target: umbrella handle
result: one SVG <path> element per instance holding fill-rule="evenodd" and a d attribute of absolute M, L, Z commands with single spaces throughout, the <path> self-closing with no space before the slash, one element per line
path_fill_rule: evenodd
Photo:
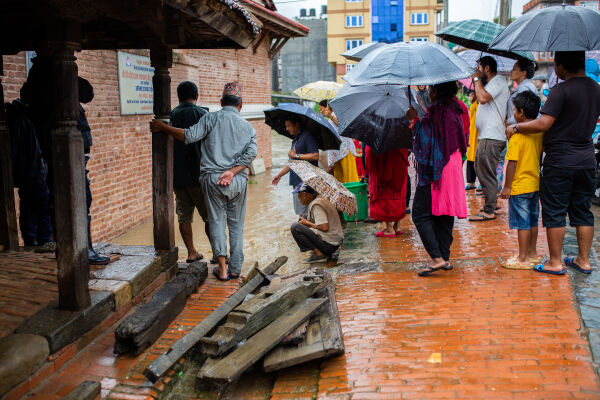
<path fill-rule="evenodd" d="M 408 93 L 409 107 L 412 107 L 412 101 L 411 96 L 412 98 L 411 89 L 411 88 L 409 84 L 408 86 Z"/>

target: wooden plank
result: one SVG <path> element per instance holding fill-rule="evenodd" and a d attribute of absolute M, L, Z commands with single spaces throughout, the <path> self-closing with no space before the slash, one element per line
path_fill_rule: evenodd
<path fill-rule="evenodd" d="M 132 314 L 127 317 L 115 330 L 115 340 L 114 351 L 118 354 L 131 353 L 138 355 L 155 341 L 167 328 L 185 306 L 188 296 L 195 291 L 208 275 L 207 262 L 194 262 L 173 280 L 165 284 L 155 293 L 150 302 L 141 306 Z"/>
<path fill-rule="evenodd" d="M 203 337 L 207 334 L 230 312 L 245 299 L 246 296 L 251 293 L 263 283 L 265 279 L 262 275 L 258 274 L 247 283 L 210 314 L 187 334 L 175 343 L 166 353 L 162 355 L 149 366 L 143 373 L 150 381 L 155 382 L 181 357 L 186 353 Z M 265 267 L 263 271 L 268 274 L 272 274 L 287 262 L 287 257 L 283 256 L 278 258 L 272 263 Z"/>
<path fill-rule="evenodd" d="M 287 311 L 273 322 L 250 338 L 241 346 L 222 359 L 213 364 L 211 362 L 208 367 L 201 370 L 198 376 L 199 380 L 208 380 L 217 383 L 230 383 L 237 379 L 240 375 L 280 342 L 284 338 L 306 320 L 314 313 L 326 302 L 326 298 L 308 298 Z"/>
<path fill-rule="evenodd" d="M 308 297 L 312 296 L 318 290 L 327 285 L 328 280 L 313 275 L 307 279 L 285 287 L 273 294 L 261 293 L 243 303 L 229 314 L 225 323 L 219 327 L 211 337 L 201 338 L 203 352 L 209 357 L 218 357 L 233 348 L 238 344 L 263 328 L 279 317 L 282 313 Z"/>
<path fill-rule="evenodd" d="M 89 381 L 84 381 L 72 391 L 62 399 L 64 400 L 93 400 L 100 396 L 101 392 L 101 386 L 99 382 Z"/>
<path fill-rule="evenodd" d="M 342 354 L 344 351 L 344 346 L 340 321 L 334 291 L 334 284 L 332 283 L 325 290 L 328 300 L 327 304 L 320 313 L 310 318 L 305 339 L 297 346 L 289 346 L 279 345 L 265 357 L 263 366 L 266 372 L 270 372 L 296 365 L 309 361 L 321 358 Z"/>

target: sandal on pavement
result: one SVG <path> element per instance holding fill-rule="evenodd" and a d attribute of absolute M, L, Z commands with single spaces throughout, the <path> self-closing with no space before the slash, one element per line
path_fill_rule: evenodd
<path fill-rule="evenodd" d="M 380 237 L 395 238 L 396 236 L 396 234 L 385 234 L 385 230 L 380 231 L 375 234 L 376 237 Z"/>
<path fill-rule="evenodd" d="M 222 278 L 219 274 L 219 267 L 217 266 L 218 267 L 214 267 L 212 272 L 215 277 L 220 281 L 229 281 L 231 278 L 230 274 L 228 272 L 227 277 L 228 278 Z"/>
<path fill-rule="evenodd" d="M 572 268 L 584 274 L 591 274 L 591 268 L 589 269 L 584 269 L 577 265 L 574 261 L 576 257 L 566 257 L 565 256 L 564 261 L 567 266 Z"/>
<path fill-rule="evenodd" d="M 425 277 L 429 276 L 432 273 L 436 271 L 443 270 L 449 270 L 453 268 L 449 263 L 447 263 L 443 265 L 438 267 L 432 267 L 428 266 L 420 271 L 418 272 L 418 276 Z"/>
<path fill-rule="evenodd" d="M 204 258 L 202 254 L 199 254 L 198 257 L 197 257 L 193 259 L 189 259 L 191 258 L 186 259 L 186 263 L 193 263 L 193 262 L 202 260 Z"/>
<path fill-rule="evenodd" d="M 563 275 L 567 272 L 566 268 L 559 271 L 546 270 L 544 267 L 547 261 L 545 261 L 542 263 L 537 265 L 532 269 L 538 272 L 545 273 L 555 275 Z"/>
<path fill-rule="evenodd" d="M 522 263 L 518 261 L 518 257 L 514 256 L 515 257 L 511 257 L 507 260 L 501 263 L 501 266 L 508 269 L 525 270 L 529 269 L 533 269 L 533 263 Z"/>
<path fill-rule="evenodd" d="M 476 214 L 469 216 L 469 221 L 482 221 L 493 220 L 497 218 L 495 217 L 489 217 L 483 214 L 479 213 L 480 214 Z"/>
<path fill-rule="evenodd" d="M 399 236 L 403 234 L 405 232 L 401 231 L 396 231 L 395 234 L 397 236 Z"/>
<path fill-rule="evenodd" d="M 475 185 L 471 185 L 467 184 L 465 187 L 465 190 L 472 190 L 476 189 L 476 186 Z"/>

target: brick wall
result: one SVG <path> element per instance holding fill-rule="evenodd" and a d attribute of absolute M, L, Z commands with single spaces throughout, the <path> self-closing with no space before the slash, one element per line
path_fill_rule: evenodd
<path fill-rule="evenodd" d="M 94 141 L 88 166 L 94 201 L 92 207 L 92 236 L 94 241 L 108 240 L 150 219 L 152 215 L 151 172 L 151 138 L 147 128 L 152 115 L 124 116 L 120 115 L 120 106 L 117 67 L 117 51 L 85 51 L 76 54 L 79 68 L 79 75 L 89 80 L 95 91 L 94 100 L 85 106 Z M 171 71 L 173 107 L 177 105 L 176 85 L 183 80 L 190 80 L 199 85 L 201 104 L 218 104 L 224 83 L 239 79 L 244 85 L 244 104 L 269 104 L 271 92 L 270 61 L 267 55 L 268 42 L 264 42 L 253 55 L 252 49 L 240 50 L 177 50 Z M 6 101 L 11 101 L 19 96 L 19 90 L 26 78 L 25 52 L 12 56 L 4 56 L 4 75 L 2 82 Z M 250 121 L 258 133 L 259 157 L 263 157 L 268 168 L 271 164 L 271 151 L 270 130 L 264 123 L 264 118 Z"/>

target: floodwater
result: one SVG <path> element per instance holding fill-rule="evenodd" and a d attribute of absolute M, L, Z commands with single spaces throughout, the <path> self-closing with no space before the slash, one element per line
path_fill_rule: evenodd
<path fill-rule="evenodd" d="M 272 161 L 273 167 L 264 174 L 249 177 L 247 200 L 247 208 L 244 237 L 244 253 L 245 259 L 242 272 L 246 274 L 256 261 L 262 268 L 279 256 L 284 255 L 289 259 L 287 263 L 279 272 L 284 272 L 296 270 L 300 261 L 308 257 L 308 254 L 300 252 L 290 233 L 290 225 L 298 219 L 294 213 L 291 193 L 292 189 L 287 183 L 287 175 L 280 181 L 278 186 L 274 187 L 270 182 L 288 160 L 288 154 L 291 144 L 291 140 L 275 133 L 272 136 Z M 153 245 L 153 223 L 150 221 L 116 238 L 111 242 L 124 245 Z M 208 260 L 213 255 L 204 231 L 204 223 L 195 210 L 193 223 L 194 241 L 195 246 Z M 179 248 L 180 260 L 188 256 L 175 220 L 176 244 Z"/>

